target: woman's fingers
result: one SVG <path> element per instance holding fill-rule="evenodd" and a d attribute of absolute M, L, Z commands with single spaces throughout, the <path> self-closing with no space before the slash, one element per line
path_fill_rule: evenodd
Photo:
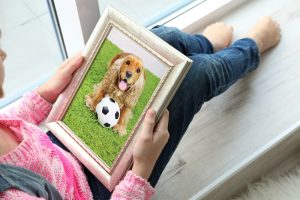
<path fill-rule="evenodd" d="M 159 132 L 168 130 L 169 115 L 169 111 L 167 110 L 165 110 L 162 117 L 161 118 L 155 128 L 156 129 L 154 130 Z"/>
<path fill-rule="evenodd" d="M 146 115 L 143 122 L 143 127 L 142 134 L 144 138 L 151 138 L 153 137 L 153 133 L 155 125 L 155 118 L 156 112 L 151 108 L 147 110 Z"/>
<path fill-rule="evenodd" d="M 61 68 L 62 73 L 69 75 L 73 74 L 75 70 L 76 71 L 82 64 L 84 59 L 82 55 L 80 53 L 75 56 L 69 59 L 64 63 L 63 64 Z"/>
<path fill-rule="evenodd" d="M 169 135 L 168 129 L 169 117 L 169 112 L 170 111 L 166 110 L 161 118 L 155 128 L 154 136 L 154 140 L 155 140 L 164 144 L 168 141 Z"/>
<path fill-rule="evenodd" d="M 2 62 L 4 62 L 7 56 L 6 52 L 0 48 L 0 58 Z"/>

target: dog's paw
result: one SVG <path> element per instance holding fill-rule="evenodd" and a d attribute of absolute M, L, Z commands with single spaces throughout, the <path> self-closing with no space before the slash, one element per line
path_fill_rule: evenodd
<path fill-rule="evenodd" d="M 118 132 L 119 135 L 122 136 L 126 135 L 127 133 L 126 128 L 125 127 L 118 124 L 116 125 L 115 125 L 113 129 Z"/>
<path fill-rule="evenodd" d="M 90 110 L 95 111 L 95 107 L 93 101 L 93 99 L 88 95 L 86 95 L 85 98 L 86 105 Z"/>

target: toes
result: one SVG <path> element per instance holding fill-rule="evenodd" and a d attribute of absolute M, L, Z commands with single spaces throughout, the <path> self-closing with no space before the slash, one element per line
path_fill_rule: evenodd
<path fill-rule="evenodd" d="M 271 18 L 270 20 L 272 20 L 272 23 L 274 28 L 274 32 L 276 43 L 280 40 L 281 36 L 281 31 L 280 24 L 278 23 L 279 22 Z"/>
<path fill-rule="evenodd" d="M 228 29 L 230 31 L 231 39 L 233 35 L 233 26 L 231 25 L 227 25 Z"/>

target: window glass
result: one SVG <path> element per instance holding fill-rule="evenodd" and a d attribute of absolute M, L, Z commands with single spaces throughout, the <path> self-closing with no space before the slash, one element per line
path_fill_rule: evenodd
<path fill-rule="evenodd" d="M 53 27 L 52 21 L 50 17 L 46 0 L 0 0 L 0 28 L 2 32 L 1 44 L 1 48 L 5 50 L 7 54 L 7 58 L 5 62 L 5 77 L 4 86 L 5 98 L 0 100 L 0 108 L 10 103 L 18 98 L 27 90 L 31 90 L 49 78 L 62 61 L 61 53 Z"/>
<path fill-rule="evenodd" d="M 176 11 L 184 7 L 185 6 L 195 2 L 202 2 L 198 0 L 129 0 L 131 1 L 125 0 L 98 0 L 99 6 L 100 14 L 102 14 L 106 6 L 106 5 L 110 5 L 116 9 L 123 13 L 136 22 L 145 26 L 148 26 L 166 17 Z"/>

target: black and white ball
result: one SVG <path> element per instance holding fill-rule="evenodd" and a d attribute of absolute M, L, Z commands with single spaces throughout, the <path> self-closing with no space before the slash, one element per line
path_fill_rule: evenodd
<path fill-rule="evenodd" d="M 107 128 L 111 128 L 117 124 L 120 117 L 120 109 L 118 103 L 112 98 L 108 97 L 104 97 L 97 105 L 96 108 L 96 112 L 98 117 L 98 121 L 103 127 Z"/>

